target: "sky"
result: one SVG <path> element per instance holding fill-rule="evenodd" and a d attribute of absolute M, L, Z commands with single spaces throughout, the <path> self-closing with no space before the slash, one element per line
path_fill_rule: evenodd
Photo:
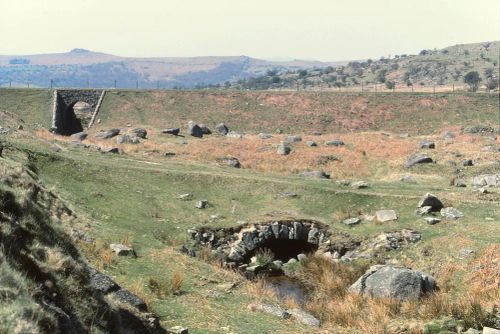
<path fill-rule="evenodd" d="M 327 61 L 362 59 L 406 53 L 413 54 L 423 49 L 440 48 L 457 44 L 500 40 L 500 0 L 258 0 L 25 0 L 0 0 L 0 54 L 15 55 L 66 52 L 74 48 L 81 48 L 123 56 L 151 57 L 160 56 L 228 56 L 244 55 L 267 59 L 313 59 Z"/>

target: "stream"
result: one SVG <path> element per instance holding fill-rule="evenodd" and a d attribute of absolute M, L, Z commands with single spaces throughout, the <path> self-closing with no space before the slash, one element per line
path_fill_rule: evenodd
<path fill-rule="evenodd" d="M 307 300 L 307 294 L 304 288 L 301 283 L 297 280 L 289 277 L 285 275 L 280 275 L 276 276 L 269 276 L 265 277 L 266 282 L 268 282 L 276 293 L 279 299 L 283 300 L 284 299 L 291 298 L 296 301 L 298 305 L 303 306 Z"/>

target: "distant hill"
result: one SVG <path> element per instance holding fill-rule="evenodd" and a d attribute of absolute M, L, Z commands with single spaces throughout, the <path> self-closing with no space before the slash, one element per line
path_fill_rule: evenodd
<path fill-rule="evenodd" d="M 74 49 L 67 53 L 28 55 L 0 56 L 0 86 L 8 86 L 10 81 L 15 86 L 25 87 L 29 81 L 32 86 L 47 87 L 52 79 L 54 86 L 61 87 L 113 87 L 116 79 L 118 88 L 135 88 L 138 82 L 140 88 L 154 88 L 158 85 L 163 88 L 192 88 L 198 86 L 214 85 L 262 75 L 270 71 L 291 71 L 305 68 L 309 69 L 341 65 L 347 62 L 326 62 L 295 60 L 291 61 L 268 61 L 245 56 L 223 57 L 198 57 L 184 58 L 180 57 L 148 58 L 137 58 L 123 57 L 81 49 Z"/>
<path fill-rule="evenodd" d="M 379 90 L 390 89 L 394 86 L 400 89 L 408 89 L 413 86 L 417 92 L 437 85 L 437 88 L 456 86 L 456 87 L 465 86 L 464 77 L 468 72 L 477 71 L 481 78 L 481 89 L 498 86 L 500 47 L 500 41 L 450 46 L 444 49 L 422 50 L 416 55 L 395 55 L 390 58 L 381 58 L 377 60 L 352 61 L 338 66 L 327 66 L 320 69 L 310 69 L 269 71 L 266 75 L 241 80 L 232 84 L 232 88 L 243 89 L 328 89 L 361 90 L 362 85 L 368 89 L 374 89 L 376 84 Z"/>

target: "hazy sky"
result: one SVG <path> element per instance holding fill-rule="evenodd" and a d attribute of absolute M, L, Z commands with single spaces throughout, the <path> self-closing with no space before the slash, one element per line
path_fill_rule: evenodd
<path fill-rule="evenodd" d="M 300 59 L 343 60 L 368 58 L 391 54 L 415 53 L 424 48 L 438 48 L 461 43 L 478 42 L 500 39 L 500 0 L 251 0 L 4 0 L 0 0 L 0 54 L 21 54 L 65 52 L 73 48 L 83 48 L 126 56 L 191 56 L 214 55 L 245 55 L 263 58 L 287 57 Z"/>

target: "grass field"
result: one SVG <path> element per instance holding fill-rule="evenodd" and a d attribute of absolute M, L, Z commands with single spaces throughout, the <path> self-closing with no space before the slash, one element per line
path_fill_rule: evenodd
<path fill-rule="evenodd" d="M 388 260 L 418 268 L 435 276 L 439 280 L 450 276 L 454 286 L 450 293 L 462 294 L 468 291 L 465 279 L 472 265 L 489 246 L 500 242 L 500 199 L 497 191 L 484 195 L 470 188 L 450 187 L 450 178 L 454 176 L 449 160 L 460 162 L 453 152 L 460 152 L 478 162 L 460 173 L 464 177 L 497 170 L 494 153 L 480 151 L 484 145 L 499 143 L 483 137 L 459 134 L 459 126 L 479 123 L 496 124 L 498 98 L 485 95 L 411 95 L 407 94 L 366 96 L 343 94 L 153 92 L 113 91 L 108 94 L 100 114 L 101 122 L 97 128 L 126 127 L 127 123 L 148 128 L 149 138 L 140 144 L 121 146 L 126 154 L 114 155 L 71 147 L 67 139 L 41 131 L 21 131 L 2 137 L 7 157 L 30 165 L 36 170 L 42 183 L 64 198 L 79 215 L 89 218 L 89 226 L 71 226 L 81 229 L 105 245 L 124 240 L 137 250 L 138 258 L 117 257 L 103 264 L 103 269 L 120 283 L 144 298 L 166 327 L 178 325 L 189 327 L 190 333 L 310 333 L 311 329 L 291 320 L 285 321 L 246 309 L 249 304 L 262 298 L 253 286 L 236 273 L 179 253 L 178 249 L 187 237 L 187 228 L 203 226 L 232 226 L 241 221 L 255 222 L 282 217 L 299 217 L 316 219 L 330 226 L 331 230 L 365 238 L 384 232 L 410 228 L 422 233 L 422 241 L 402 250 L 388 253 Z M 252 135 L 239 140 L 214 136 L 202 139 L 161 137 L 159 130 L 164 127 L 183 126 L 191 119 L 212 125 L 223 120 L 233 129 L 250 133 L 271 132 L 277 128 L 320 142 L 320 148 L 308 147 L 303 143 L 294 144 L 294 153 L 285 157 L 275 155 L 275 147 L 286 135 L 277 135 L 266 142 Z M 47 124 L 50 119 L 40 110 L 49 110 L 49 91 L 15 91 L 14 97 L 1 90 L 0 110 L 8 111 L 12 121 L 21 116 L 27 123 Z M 439 196 L 447 206 L 454 206 L 465 214 L 463 219 L 430 225 L 414 213 L 419 200 L 427 191 Z M 438 148 L 428 152 L 436 158 L 437 163 L 408 170 L 401 167 L 407 155 L 419 151 L 418 144 L 424 137 L 435 140 Z M 342 224 L 341 219 L 362 214 L 371 214 L 380 209 L 395 209 L 399 217 L 398 221 L 383 223 L 365 221 L 353 227 Z M 151 290 L 150 280 L 171 280 L 176 275 L 182 278 L 180 292 L 160 297 Z M 306 169 L 322 169 L 332 173 L 332 180 L 310 180 L 295 175 Z M 369 180 L 371 188 L 356 190 L 334 182 L 343 178 Z M 240 169 L 219 166 L 215 161 L 217 156 L 237 156 L 244 166 Z M 317 332 L 361 333 L 365 330 L 355 327 L 338 328 L 326 326 Z M 325 155 L 339 155 L 341 161 L 318 166 L 317 159 Z M 342 138 L 346 143 L 344 148 L 325 147 L 323 140 Z M 438 134 L 445 129 L 451 129 L 458 135 L 453 141 L 445 142 Z M 98 262 L 99 255 L 81 244 L 81 251 L 93 262 Z M 195 209 L 196 200 L 207 199 L 210 205 L 204 210 Z M 459 251 L 464 248 L 473 249 L 474 256 L 462 259 Z M 193 201 L 183 201 L 177 197 L 184 193 L 193 193 Z M 117 146 L 114 138 L 97 144 L 108 147 Z M 414 183 L 399 181 L 404 174 L 413 175 Z M 281 198 L 280 192 L 296 192 L 296 198 Z M 386 323 L 374 324 L 372 333 L 380 333 Z M 308 137 L 312 130 L 325 131 L 322 137 Z M 161 155 L 165 151 L 174 151 L 178 154 L 170 159 Z M 398 132 L 417 134 L 408 138 L 399 138 Z M 387 136 L 374 131 L 381 129 L 394 132 Z M 227 283 L 236 283 L 236 287 L 227 292 Z M 371 131 L 349 133 L 366 129 Z"/>

